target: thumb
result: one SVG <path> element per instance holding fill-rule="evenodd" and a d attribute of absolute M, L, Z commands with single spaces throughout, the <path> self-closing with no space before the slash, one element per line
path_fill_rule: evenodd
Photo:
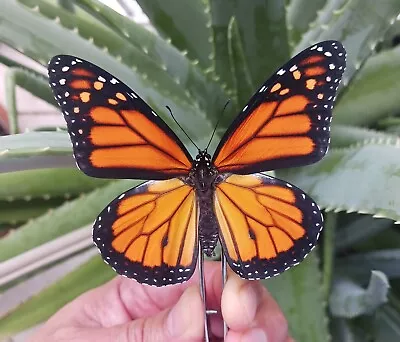
<path fill-rule="evenodd" d="M 195 342 L 203 340 L 204 330 L 204 310 L 199 291 L 196 287 L 189 287 L 182 295 L 177 303 L 171 308 L 163 311 L 154 316 L 137 319 L 128 323 L 108 328 L 86 329 L 80 333 L 80 337 L 84 340 L 102 342 L 108 341 L 131 342 L 186 341 Z"/>

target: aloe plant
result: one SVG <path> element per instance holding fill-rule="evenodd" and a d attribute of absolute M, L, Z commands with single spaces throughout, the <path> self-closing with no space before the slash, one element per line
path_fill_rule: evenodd
<path fill-rule="evenodd" d="M 123 80 L 143 97 L 164 119 L 185 143 L 186 138 L 163 109 L 165 105 L 171 106 L 179 122 L 199 146 L 204 146 L 227 98 L 232 104 L 216 135 L 221 134 L 257 86 L 296 52 L 317 41 L 332 39 L 340 40 L 348 50 L 347 69 L 333 116 L 331 150 L 322 161 L 312 166 L 280 171 L 276 174 L 307 191 L 325 211 L 325 229 L 318 248 L 300 265 L 265 283 L 286 313 L 292 335 L 299 341 L 395 341 L 400 339 L 400 231 L 396 223 L 400 222 L 400 141 L 397 136 L 400 129 L 399 74 L 400 46 L 395 45 L 400 34 L 400 2 L 396 0 L 375 1 L 347 0 L 290 1 L 268 0 L 247 1 L 241 0 L 138 0 L 155 30 L 150 31 L 95 0 L 54 1 L 50 0 L 5 0 L 0 11 L 0 41 L 45 66 L 52 56 L 60 53 L 75 55 L 94 62 Z M 6 96 L 11 135 L 0 137 L 0 244 L 0 284 L 4 299 L 14 293 L 18 282 L 30 282 L 29 278 L 57 267 L 71 255 L 80 253 L 91 246 L 89 239 L 72 249 L 74 238 L 90 230 L 90 225 L 100 210 L 117 195 L 139 182 L 90 179 L 76 170 L 68 137 L 62 126 L 19 134 L 16 87 L 22 87 L 50 104 L 55 103 L 44 75 L 1 55 L 0 62 L 8 67 L 6 78 Z M 58 276 L 50 286 L 23 299 L 25 303 L 3 309 L 0 321 L 0 337 L 11 336 L 46 319 L 60 307 L 87 289 L 99 285 L 115 275 L 100 260 L 100 256 L 95 256 L 71 273 Z M 63 257 L 52 254 L 54 246 L 65 246 Z M 45 255 L 47 262 L 38 263 L 38 255 Z M 24 272 L 15 272 L 12 265 L 20 265 Z"/>

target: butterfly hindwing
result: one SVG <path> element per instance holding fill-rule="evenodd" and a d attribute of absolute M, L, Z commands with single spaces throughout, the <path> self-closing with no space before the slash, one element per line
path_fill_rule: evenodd
<path fill-rule="evenodd" d="M 245 174 L 282 168 L 306 165 L 320 160 L 325 154 L 329 146 L 330 126 L 333 105 L 340 80 L 344 71 L 346 54 L 344 49 L 340 42 L 334 41 L 326 41 L 317 44 L 301 52 L 276 72 L 253 96 L 234 121 L 221 140 L 213 157 L 213 161 L 219 172 L 229 172 Z"/>
<path fill-rule="evenodd" d="M 152 109 L 133 91 L 122 82 L 107 72 L 91 63 L 75 57 L 66 55 L 60 55 L 52 58 L 48 65 L 49 81 L 55 97 L 62 109 L 73 146 L 74 154 L 77 164 L 81 170 L 89 176 L 109 178 L 164 179 L 187 174 L 192 166 L 192 158 L 182 143 L 174 133 Z"/>
<path fill-rule="evenodd" d="M 192 276 L 196 266 L 198 243 L 197 224 L 198 218 L 197 205 L 194 189 L 177 178 L 163 181 L 150 181 L 142 184 L 124 193 L 109 204 L 98 216 L 93 227 L 93 239 L 100 251 L 104 260 L 118 273 L 146 284 L 160 286 L 184 282 Z"/>
<path fill-rule="evenodd" d="M 230 266 L 237 274 L 246 279 L 265 279 L 280 273 L 302 261 L 315 245 L 322 228 L 323 218 L 319 208 L 311 198 L 301 190 L 290 184 L 281 180 L 260 173 L 251 175 L 229 175 L 224 181 L 217 185 L 214 200 L 214 207 L 220 229 L 220 238 L 225 255 Z"/>

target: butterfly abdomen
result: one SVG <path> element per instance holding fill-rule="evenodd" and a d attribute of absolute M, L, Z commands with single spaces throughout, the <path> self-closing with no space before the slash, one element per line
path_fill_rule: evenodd
<path fill-rule="evenodd" d="M 203 251 L 208 257 L 211 257 L 218 241 L 218 226 L 217 219 L 214 212 L 213 207 L 213 197 L 214 191 L 211 187 L 208 191 L 197 191 L 198 200 L 199 206 L 199 222 L 198 227 L 200 244 Z"/>

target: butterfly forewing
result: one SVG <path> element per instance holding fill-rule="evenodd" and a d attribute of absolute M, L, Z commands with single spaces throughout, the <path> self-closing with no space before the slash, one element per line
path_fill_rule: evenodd
<path fill-rule="evenodd" d="M 244 174 L 288 167 L 300 166 L 316 162 L 324 156 L 328 148 L 330 125 L 333 105 L 340 80 L 345 68 L 345 50 L 339 42 L 333 41 L 326 41 L 317 44 L 305 50 L 294 57 L 274 74 L 255 94 L 244 108 L 224 135 L 214 154 L 213 161 L 218 171 Z"/>
<path fill-rule="evenodd" d="M 79 168 L 89 176 L 111 178 L 164 179 L 187 174 L 192 167 L 192 158 L 176 135 L 138 95 L 122 82 L 107 72 L 91 63 L 75 57 L 66 55 L 60 55 L 52 58 L 49 64 L 49 81 L 56 99 L 61 107 L 66 121 L 73 146 L 75 159 Z"/>
<path fill-rule="evenodd" d="M 113 201 L 100 213 L 93 226 L 93 239 L 100 251 L 104 260 L 113 267 L 116 272 L 145 284 L 160 286 L 184 282 L 193 274 L 196 265 L 198 244 L 197 239 L 197 228 L 198 214 L 194 189 L 178 179 L 174 178 L 166 181 L 149 181 L 124 193 Z"/>
<path fill-rule="evenodd" d="M 322 228 L 323 217 L 316 203 L 303 191 L 284 181 L 260 173 L 251 175 L 231 175 L 223 182 L 217 185 L 214 201 L 214 206 L 220 229 L 220 238 L 226 258 L 231 268 L 242 277 L 248 279 L 265 279 L 280 273 L 303 260 L 315 245 Z"/>

